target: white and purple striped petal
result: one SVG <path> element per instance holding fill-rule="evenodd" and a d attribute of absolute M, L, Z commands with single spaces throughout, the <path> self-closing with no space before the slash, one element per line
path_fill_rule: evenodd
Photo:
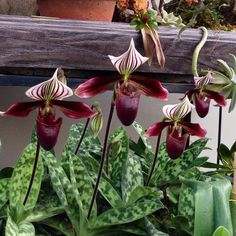
<path fill-rule="evenodd" d="M 194 82 L 196 87 L 198 88 L 202 88 L 209 84 L 213 79 L 211 72 L 208 72 L 206 76 L 200 77 L 194 77 Z"/>
<path fill-rule="evenodd" d="M 184 117 L 189 113 L 190 113 L 195 106 L 189 102 L 188 96 L 185 96 L 181 102 L 177 104 L 171 105 L 167 105 L 163 107 L 163 112 L 165 116 L 169 119 L 173 121 L 181 120 Z"/>
<path fill-rule="evenodd" d="M 60 100 L 66 97 L 72 96 L 73 95 L 73 91 L 66 85 L 58 79 L 58 73 L 60 69 L 57 69 L 54 74 L 52 78 L 35 86 L 34 86 L 26 91 L 26 95 L 31 98 L 37 100 L 47 100 L 45 101 L 54 100 Z"/>
<path fill-rule="evenodd" d="M 146 62 L 150 58 L 144 57 L 136 50 L 133 39 L 131 39 L 130 47 L 129 48 L 125 53 L 118 57 L 116 57 L 109 55 L 108 56 L 114 66 L 118 71 L 121 75 L 123 75 L 128 76 L 140 66 Z"/>

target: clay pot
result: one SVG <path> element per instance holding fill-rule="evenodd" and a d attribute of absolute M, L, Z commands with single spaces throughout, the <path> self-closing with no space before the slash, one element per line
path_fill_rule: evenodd
<path fill-rule="evenodd" d="M 116 4 L 114 0 L 37 0 L 38 5 L 40 14 L 42 16 L 57 17 L 62 18 L 73 19 L 86 20 L 107 21 L 111 21 L 112 19 L 113 14 L 115 5 Z"/>

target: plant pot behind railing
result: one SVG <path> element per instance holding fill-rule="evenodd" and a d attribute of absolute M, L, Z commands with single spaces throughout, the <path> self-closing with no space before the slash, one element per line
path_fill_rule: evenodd
<path fill-rule="evenodd" d="M 37 0 L 38 5 L 40 14 L 42 16 L 57 17 L 62 18 L 73 19 L 86 20 L 107 21 L 111 21 L 112 19 L 113 14 L 115 5 L 115 1 L 113 0 L 57 0 Z"/>

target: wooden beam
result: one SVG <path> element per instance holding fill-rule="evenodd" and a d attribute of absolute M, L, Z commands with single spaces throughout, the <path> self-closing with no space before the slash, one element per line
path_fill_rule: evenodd
<path fill-rule="evenodd" d="M 143 54 L 143 49 L 140 34 L 135 31 L 133 27 L 128 24 L 123 23 L 89 22 L 73 20 L 45 19 L 26 17 L 8 16 L 0 15 L 0 73 L 2 68 L 27 68 L 33 71 L 33 74 L 37 73 L 37 69 L 62 67 L 64 69 L 82 70 L 91 71 L 115 71 L 107 56 L 109 54 L 117 56 L 127 50 L 131 38 L 133 37 L 135 41 L 137 49 Z M 159 34 L 166 58 L 166 65 L 164 70 L 160 69 L 156 62 L 150 67 L 144 64 L 139 70 L 139 72 L 186 75 L 191 75 L 191 59 L 194 48 L 201 38 L 201 31 L 197 29 L 188 29 L 183 32 L 180 40 L 177 39 L 178 29 L 167 27 L 159 27 Z M 216 59 L 220 58 L 224 60 L 228 60 L 228 53 L 236 53 L 236 32 L 209 31 L 209 36 L 206 44 L 200 54 L 199 63 L 201 69 L 217 68 Z"/>

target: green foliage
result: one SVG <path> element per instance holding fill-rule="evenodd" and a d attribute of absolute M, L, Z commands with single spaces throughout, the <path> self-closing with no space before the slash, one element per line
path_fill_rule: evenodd
<path fill-rule="evenodd" d="M 120 142 L 120 146 L 121 146 L 119 153 L 116 155 L 111 155 L 109 156 L 110 162 L 110 166 L 109 164 L 110 170 L 110 177 L 115 187 L 118 192 L 121 192 L 122 180 L 122 173 L 124 169 L 123 168 L 126 163 L 126 161 L 128 157 L 129 147 L 129 143 L 128 136 L 126 132 L 123 128 L 117 128 L 110 136 L 109 138 L 109 142 L 110 144 L 118 142 Z"/>
<path fill-rule="evenodd" d="M 213 234 L 213 236 L 231 236 L 232 235 L 225 227 L 221 226 L 219 226 L 215 231 Z"/>
<path fill-rule="evenodd" d="M 190 23 L 189 27 L 195 27 L 204 26 L 207 28 L 215 30 L 227 30 L 226 18 L 222 15 L 222 13 L 220 9 L 222 5 L 228 2 L 224 0 L 216 0 L 194 1 L 190 1 L 192 0 L 187 1 L 173 0 L 163 6 L 167 12 L 172 12 L 176 15 L 181 16 L 181 19 L 182 17 L 184 23 L 188 25 Z"/>
<path fill-rule="evenodd" d="M 131 22 L 132 25 L 135 25 L 136 30 L 138 31 L 144 28 L 158 29 L 157 28 L 158 26 L 156 18 L 156 12 L 152 10 L 148 10 L 147 12 L 137 15 Z"/>
<path fill-rule="evenodd" d="M 0 179 L 0 209 L 5 205 L 9 198 L 9 185 L 10 179 L 8 178 L 4 179 Z"/>
<path fill-rule="evenodd" d="M 76 229 L 78 231 L 79 217 L 81 215 L 77 214 L 83 209 L 81 209 L 82 203 L 75 191 L 70 181 L 62 167 L 60 165 L 57 159 L 49 152 L 48 152 L 46 158 L 45 156 L 44 160 L 48 168 L 50 176 L 54 191 L 56 192 L 58 197 L 68 216 L 74 225 Z"/>
<path fill-rule="evenodd" d="M 122 174 L 122 195 L 123 201 L 127 203 L 129 200 L 129 198 L 133 190 L 139 186 L 143 186 L 143 180 L 141 164 L 137 155 L 129 155 L 125 164 L 123 173 Z"/>
<path fill-rule="evenodd" d="M 134 203 L 129 204 L 108 210 L 100 215 L 94 220 L 90 222 L 90 228 L 100 228 L 102 227 L 114 225 L 127 223 L 135 221 L 144 217 L 164 207 L 160 200 L 155 197 L 150 196 L 150 197 L 140 199 Z"/>
<path fill-rule="evenodd" d="M 187 193 L 185 189 L 185 194 L 194 195 L 189 197 L 190 201 L 185 204 L 180 205 L 181 209 L 178 210 L 183 214 L 187 212 L 186 218 L 193 217 L 188 214 L 193 204 L 193 198 L 194 200 L 194 235 L 207 235 L 211 236 L 218 226 L 223 226 L 232 234 L 233 230 L 232 226 L 230 210 L 229 201 L 230 196 L 232 187 L 230 181 L 224 178 L 219 176 L 214 176 L 216 177 L 209 178 L 202 181 L 196 180 L 182 179 L 182 182 L 191 189 Z M 207 210 L 205 209 L 207 205 Z M 186 210 L 182 208 L 187 208 Z"/>
<path fill-rule="evenodd" d="M 10 181 L 9 192 L 9 199 L 11 208 L 17 209 L 19 205 L 22 205 L 26 196 L 27 191 L 30 184 L 31 177 L 35 160 L 35 156 L 36 150 L 35 144 L 29 144 L 25 149 L 19 159 L 14 170 Z M 43 172 L 42 164 L 42 160 L 43 150 L 41 150 L 38 161 L 33 184 L 27 201 L 24 207 L 26 211 L 27 209 L 33 209 L 37 201 L 40 189 L 42 177 L 42 170 Z"/>
<path fill-rule="evenodd" d="M 21 222 L 20 224 L 16 224 L 12 219 L 11 217 L 8 217 L 6 225 L 6 229 L 5 236 L 33 236 L 35 235 L 35 231 L 34 227 L 31 223 L 25 222 Z"/>
<path fill-rule="evenodd" d="M 0 205 L 1 209 L 0 216 L 6 224 L 5 229 L 6 235 L 38 235 L 60 235 L 73 236 L 75 232 L 79 235 L 94 236 L 126 236 L 130 235 L 157 236 L 163 236 L 172 235 L 176 236 L 203 235 L 208 236 L 217 235 L 221 232 L 233 232 L 229 204 L 228 204 L 231 186 L 227 180 L 217 177 L 208 177 L 196 168 L 205 165 L 208 157 L 200 157 L 200 152 L 206 148 L 207 139 L 201 139 L 191 144 L 179 159 L 175 160 L 170 159 L 166 151 L 165 143 L 161 144 L 159 148 L 158 159 L 151 182 L 151 186 L 145 186 L 144 184 L 154 158 L 153 149 L 142 127 L 135 121 L 133 125 L 139 136 L 137 143 L 129 139 L 126 131 L 122 128 L 118 128 L 110 135 L 108 144 L 109 148 L 109 174 L 103 172 L 99 186 L 99 191 L 92 212 L 91 217 L 87 219 L 88 211 L 93 193 L 94 185 L 96 181 L 102 148 L 98 138 L 94 139 L 91 131 L 87 131 L 77 154 L 75 152 L 78 142 L 83 132 L 84 126 L 80 124 L 73 125 L 63 151 L 61 160 L 57 159 L 52 152 L 41 151 L 33 190 L 26 205 L 23 206 L 24 197 L 29 183 L 35 156 L 36 146 L 35 142 L 27 146 L 13 171 L 3 171 L 0 180 Z M 236 144 L 226 151 L 235 151 Z M 208 212 L 204 212 L 206 203 L 209 208 Z"/>

